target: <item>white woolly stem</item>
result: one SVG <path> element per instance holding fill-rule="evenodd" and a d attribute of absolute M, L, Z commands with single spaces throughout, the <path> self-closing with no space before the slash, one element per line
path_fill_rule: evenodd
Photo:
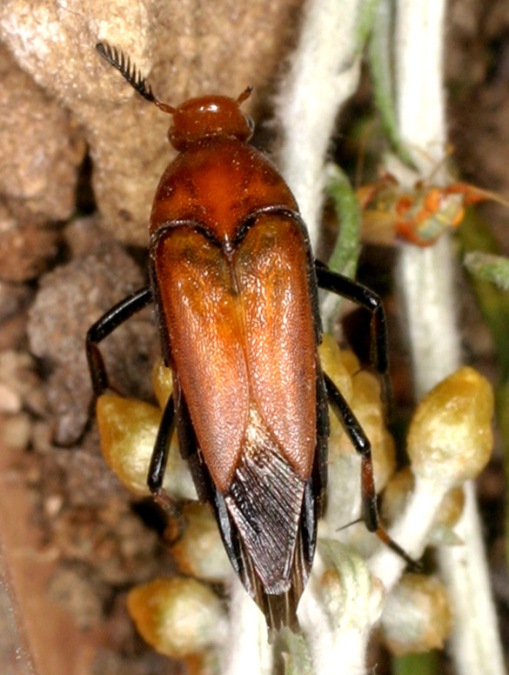
<path fill-rule="evenodd" d="M 384 595 L 382 586 L 370 573 L 364 560 L 358 555 L 351 552 L 340 543 L 330 540 L 320 540 L 318 547 L 322 554 L 317 553 L 314 564 L 312 577 L 302 598 L 299 610 L 299 619 L 308 640 L 313 660 L 313 672 L 322 675 L 361 675 L 365 673 L 365 656 L 371 627 L 377 622 L 380 617 Z"/>
<path fill-rule="evenodd" d="M 445 105 L 442 78 L 445 0 L 398 0 L 396 54 L 398 91 L 397 102 L 400 134 L 424 178 L 442 157 L 445 146 Z M 448 239 L 444 237 L 427 251 L 406 245 L 401 252 L 399 271 L 400 287 L 406 308 L 414 367 L 415 389 L 419 396 L 460 366 L 460 340 L 456 325 L 452 258 Z M 441 550 L 439 555 L 443 574 L 448 580 L 455 619 L 451 647 L 458 670 L 462 675 L 503 674 L 503 669 L 496 617 L 489 587 L 489 582 L 472 485 L 466 485 L 468 505 L 461 522 L 465 545 Z M 399 539 L 401 545 L 406 546 L 405 539 Z"/>
<path fill-rule="evenodd" d="M 411 351 L 416 398 L 419 399 L 441 380 L 456 370 L 460 364 L 460 343 L 456 325 L 456 304 L 450 243 L 447 237 L 442 237 L 432 248 L 420 249 L 411 245 L 402 245 L 400 254 L 398 274 L 399 289 L 403 301 Z"/>
<path fill-rule="evenodd" d="M 305 7 L 299 43 L 281 87 L 276 102 L 276 117 L 282 130 L 283 137 L 278 159 L 278 165 L 296 197 L 303 218 L 307 225 L 313 247 L 316 246 L 324 197 L 325 176 L 324 169 L 326 158 L 339 109 L 355 90 L 359 82 L 360 62 L 359 38 L 361 20 L 371 8 L 372 0 L 310 0 Z"/>
<path fill-rule="evenodd" d="M 359 79 L 363 21 L 367 21 L 373 5 L 372 0 L 310 0 L 305 7 L 299 43 L 281 85 L 276 102 L 276 117 L 281 128 L 282 142 L 278 157 L 278 164 L 296 197 L 303 218 L 308 228 L 312 246 L 316 247 L 324 198 L 325 168 L 330 141 L 340 107 L 356 89 Z M 319 562 L 315 560 L 312 578 L 303 596 L 299 612 L 312 655 L 314 672 L 326 675 L 336 673 L 340 662 L 342 675 L 359 675 L 364 672 L 366 644 L 372 624 L 377 620 L 378 614 L 364 612 L 361 624 L 352 624 L 353 616 L 357 616 L 359 604 L 355 597 L 343 607 L 341 626 L 332 623 L 323 608 L 317 573 Z M 369 599 L 371 592 L 369 588 L 365 591 Z"/>
<path fill-rule="evenodd" d="M 406 552 L 417 560 L 422 554 L 430 531 L 435 522 L 436 516 L 445 495 L 452 486 L 448 484 L 441 483 L 435 478 L 428 480 L 417 476 L 415 480 L 415 486 L 404 513 L 400 519 L 391 530 L 391 535 L 395 541 L 404 546 Z M 406 566 L 405 562 L 386 546 L 381 546 L 369 561 L 369 567 L 374 576 L 381 580 L 387 592 L 390 592 L 399 580 Z"/>
<path fill-rule="evenodd" d="M 406 142 L 416 164 L 424 174 L 442 159 L 446 138 L 444 95 L 442 75 L 445 0 L 398 0 L 397 5 L 397 14 L 395 52 L 396 59 L 397 102 L 399 130 L 402 142 Z"/>
<path fill-rule="evenodd" d="M 445 0 L 401 0 L 398 4 L 396 35 L 397 103 L 400 136 L 424 178 L 442 161 L 446 141 L 444 92 L 442 81 L 442 66 Z M 443 236 L 435 246 L 425 249 L 409 245 L 402 247 L 399 266 L 400 287 L 404 301 L 412 351 L 416 394 L 419 398 L 442 379 L 460 366 L 460 344 L 456 323 L 453 280 L 453 263 L 448 239 Z"/>
<path fill-rule="evenodd" d="M 440 563 L 442 574 L 454 603 L 455 624 L 451 640 L 451 648 L 456 664 L 457 672 L 463 675 L 475 673 L 479 675 L 502 675 L 506 672 L 495 611 L 493 603 L 477 505 L 474 484 L 470 482 L 464 488 L 466 501 L 462 517 L 456 528 L 456 532 L 464 543 L 464 546 L 445 547 L 440 553 Z"/>
<path fill-rule="evenodd" d="M 220 671 L 225 675 L 271 675 L 272 671 L 272 651 L 268 643 L 268 636 L 265 618 L 236 577 L 232 579 L 230 601 L 230 633 L 226 647 L 223 651 L 224 662 Z"/>

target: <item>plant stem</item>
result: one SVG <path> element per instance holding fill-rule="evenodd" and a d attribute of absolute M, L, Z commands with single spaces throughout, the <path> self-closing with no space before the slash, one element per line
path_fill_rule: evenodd
<path fill-rule="evenodd" d="M 401 137 L 424 177 L 439 163 L 445 148 L 445 106 L 442 75 L 445 0 L 399 0 L 396 27 L 397 108 Z M 443 236 L 433 248 L 423 250 L 403 245 L 399 266 L 400 288 L 406 310 L 414 369 L 414 384 L 417 397 L 460 366 L 460 338 L 456 325 L 453 262 L 448 238 Z M 448 583 L 455 618 L 451 647 L 458 670 L 463 675 L 500 674 L 504 672 L 495 612 L 489 588 L 488 576 L 475 503 L 473 484 L 466 484 L 467 506 L 459 525 L 465 545 L 441 549 L 439 555 L 442 572 Z M 441 177 L 439 171 L 434 178 L 439 181 Z"/>
<path fill-rule="evenodd" d="M 355 278 L 361 247 L 360 237 L 361 229 L 361 210 L 354 191 L 348 178 L 338 166 L 329 163 L 326 168 L 328 180 L 328 192 L 332 200 L 340 227 L 336 243 L 328 263 L 330 270 L 351 278 Z M 332 333 L 335 321 L 341 310 L 343 298 L 330 293 L 325 295 L 321 303 L 321 312 L 324 330 Z"/>
<path fill-rule="evenodd" d="M 230 589 L 230 638 L 222 653 L 224 660 L 222 671 L 223 675 L 236 675 L 240 673 L 247 675 L 272 675 L 272 651 L 267 640 L 267 629 L 264 616 L 250 597 L 238 579 L 233 577 Z"/>
<path fill-rule="evenodd" d="M 338 112 L 345 101 L 350 97 L 357 87 L 359 79 L 362 46 L 367 33 L 366 26 L 370 24 L 374 5 L 373 0 L 312 0 L 305 5 L 300 39 L 296 51 L 292 54 L 287 73 L 282 82 L 276 101 L 276 117 L 282 132 L 282 143 L 278 156 L 279 167 L 295 195 L 303 218 L 307 226 L 313 248 L 317 243 L 325 189 L 325 163 Z"/>

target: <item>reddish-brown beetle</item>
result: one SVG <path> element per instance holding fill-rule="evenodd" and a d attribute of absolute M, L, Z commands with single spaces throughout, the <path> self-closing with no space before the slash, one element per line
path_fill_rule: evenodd
<path fill-rule="evenodd" d="M 150 223 L 150 263 L 151 285 L 118 304 L 91 327 L 87 335 L 87 354 L 96 396 L 108 389 L 108 376 L 97 344 L 137 311 L 154 301 L 157 308 L 163 356 L 173 373 L 174 389 L 162 417 L 147 481 L 153 495 L 160 495 L 171 435 L 176 424 L 181 452 L 188 460 L 200 498 L 212 504 L 229 559 L 248 592 L 264 611 L 269 627 L 296 626 L 296 608 L 308 577 L 315 551 L 317 522 L 322 510 L 327 473 L 328 403 L 332 407 L 361 455 L 364 515 L 368 528 L 404 556 L 379 523 L 369 441 L 337 388 L 321 370 L 317 350 L 321 337 L 317 298 L 317 285 L 351 299 L 371 311 L 375 363 L 382 376 L 387 372 L 385 317 L 379 298 L 366 288 L 312 261 L 307 233 L 293 195 L 271 162 L 247 143 L 254 127 L 238 106 L 251 93 L 248 89 L 236 100 L 222 96 L 209 96 L 190 100 L 175 108 L 159 101 L 123 53 L 102 43 L 96 48 L 143 97 L 174 117 L 168 138 L 180 154 L 165 170 L 155 194 Z"/>

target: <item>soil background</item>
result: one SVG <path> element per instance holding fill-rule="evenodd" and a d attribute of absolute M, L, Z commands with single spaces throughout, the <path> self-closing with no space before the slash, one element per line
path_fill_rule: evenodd
<path fill-rule="evenodd" d="M 0 419 L 0 539 L 7 575 L 16 589 L 21 619 L 20 644 L 35 643 L 39 675 L 66 673 L 70 675 L 161 675 L 186 672 L 184 666 L 154 653 L 136 633 L 126 611 L 126 592 L 134 585 L 169 573 L 174 567 L 164 536 L 166 520 L 149 500 L 134 500 L 108 470 L 100 453 L 98 434 L 91 410 L 91 391 L 84 351 L 85 331 L 105 310 L 147 281 L 146 224 L 157 179 L 172 154 L 166 142 L 166 119 L 127 92 L 118 73 L 107 72 L 93 48 L 103 17 L 92 1 L 79 12 L 48 2 L 44 12 L 29 2 L 6 1 L 0 12 L 0 71 L 3 83 L 0 93 Z M 252 83 L 256 91 L 247 108 L 257 123 L 256 144 L 269 150 L 278 142 L 270 121 L 272 98 L 297 34 L 302 6 L 297 0 L 205 3 L 186 1 L 176 9 L 163 2 L 140 3 L 140 16 L 126 16 L 120 1 L 110 12 L 121 17 L 122 42 L 145 55 L 139 64 L 161 96 L 177 103 L 192 95 L 213 91 L 235 95 Z M 509 197 L 509 5 L 503 0 L 455 0 L 449 3 L 445 51 L 452 164 L 462 180 Z M 479 480 L 478 489 L 503 644 L 509 646 L 509 584 L 505 554 L 505 494 L 502 444 L 499 439 L 491 462 Z M 152 312 L 147 309 L 108 340 L 104 350 L 116 387 L 127 394 L 151 401 L 150 370 L 160 350 Z M 399 310 L 390 279 L 398 251 L 368 246 L 362 253 L 360 279 L 383 294 L 389 311 L 393 377 L 402 426 L 411 407 L 411 377 Z M 459 312 L 467 361 L 496 382 L 500 373 L 494 346 L 464 272 L 458 263 Z M 354 173 L 361 148 L 358 131 L 362 120 L 375 120 L 367 68 L 360 89 L 339 118 L 335 155 Z M 509 254 L 509 208 L 491 201 L 477 208 L 477 226 L 488 228 L 502 253 Z M 364 355 L 365 318 L 354 313 L 345 319 L 345 333 Z M 378 675 L 390 673 L 390 657 L 374 641 L 372 658 Z M 445 654 L 439 672 L 452 673 Z M 367 151 L 382 143 L 375 133 Z"/>

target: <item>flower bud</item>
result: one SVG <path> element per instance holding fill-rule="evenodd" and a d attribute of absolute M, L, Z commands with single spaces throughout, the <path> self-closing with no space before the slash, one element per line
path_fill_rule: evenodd
<path fill-rule="evenodd" d="M 163 361 L 160 357 L 155 363 L 152 372 L 152 382 L 154 393 L 161 409 L 164 410 L 167 401 L 173 389 L 173 378 L 171 369 L 165 366 Z"/>
<path fill-rule="evenodd" d="M 493 445 L 493 435 L 491 425 L 494 403 L 492 388 L 488 381 L 471 367 L 463 367 L 440 383 L 429 392 L 419 404 L 410 424 L 407 446 L 414 473 L 420 476 L 457 484 L 476 477 L 485 466 L 490 456 Z"/>
<path fill-rule="evenodd" d="M 349 352 L 341 350 L 337 344 L 333 336 L 329 334 L 324 334 L 322 338 L 322 342 L 319 348 L 319 355 L 322 369 L 333 381 L 348 402 L 352 394 L 352 382 L 351 375 L 344 362 L 349 363 Z M 351 356 L 355 359 L 357 358 L 350 352 Z M 357 370 L 358 368 L 358 360 L 357 362 Z"/>
<path fill-rule="evenodd" d="M 395 468 L 395 449 L 392 437 L 386 429 L 384 415 L 384 408 L 381 397 L 381 384 L 376 376 L 362 369 L 356 356 L 350 350 L 340 350 L 332 336 L 325 333 L 320 350 L 322 368 L 333 381 L 351 408 L 369 440 L 372 448 L 374 471 L 378 491 L 382 489 Z M 333 464 L 339 453 L 355 453 L 350 439 L 331 409 L 330 416 L 329 462 Z"/>
<path fill-rule="evenodd" d="M 318 549 L 323 561 L 325 568 L 316 587 L 319 592 L 322 605 L 328 615 L 332 627 L 339 628 L 362 627 L 368 623 L 374 621 L 380 612 L 384 595 L 383 587 L 377 578 L 371 575 L 367 566 L 362 557 L 339 542 L 327 539 L 319 539 Z"/>
<path fill-rule="evenodd" d="M 195 502 L 185 505 L 182 513 L 185 524 L 183 534 L 171 548 L 172 554 L 181 572 L 187 575 L 211 582 L 225 581 L 231 575 L 231 567 L 228 561 L 215 519 L 209 507 L 203 504 Z"/>
<path fill-rule="evenodd" d="M 161 411 L 152 405 L 131 399 L 126 399 L 114 394 L 103 394 L 97 400 L 97 417 L 99 428 L 102 452 L 107 463 L 123 485 L 136 495 L 143 496 L 151 495 L 147 485 L 147 478 L 150 460 L 152 454 L 161 417 Z M 171 446 L 163 488 L 174 498 L 196 498 L 196 492 L 186 465 L 175 445 Z"/>
<path fill-rule="evenodd" d="M 144 402 L 128 399 L 112 394 L 104 394 L 97 399 L 97 417 L 99 428 L 102 452 L 108 465 L 126 487 L 136 495 L 148 495 L 147 478 L 148 462 L 153 449 L 161 414 L 157 408 Z"/>
<path fill-rule="evenodd" d="M 401 580 L 386 601 L 381 623 L 385 641 L 391 652 L 397 655 L 422 652 L 442 647 L 451 630 L 452 622 L 452 615 L 445 587 L 437 577 L 429 577 L 419 574 L 406 574 Z"/>
<path fill-rule="evenodd" d="M 135 588 L 129 592 L 127 600 L 128 610 L 140 634 L 156 651 L 176 659 L 193 654 L 220 643 L 226 635 L 227 623 L 224 609 L 220 600 L 208 586 L 194 579 L 179 577 L 171 577 L 157 580 Z"/>

